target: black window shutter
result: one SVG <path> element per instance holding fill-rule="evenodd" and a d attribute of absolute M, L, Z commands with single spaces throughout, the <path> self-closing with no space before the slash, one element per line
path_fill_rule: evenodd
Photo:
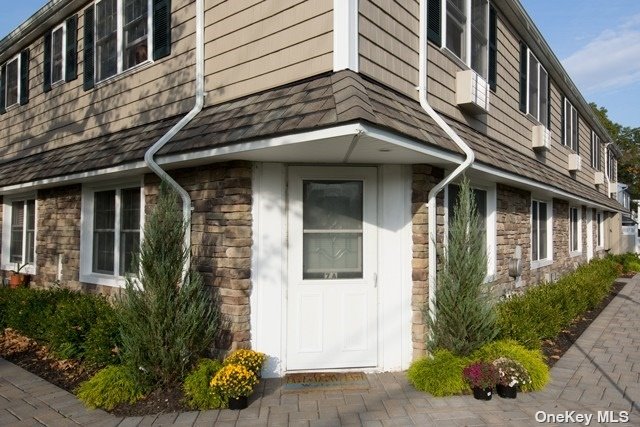
<path fill-rule="evenodd" d="M 77 79 L 77 15 L 74 15 L 66 20 L 66 58 L 65 79 L 67 82 Z"/>
<path fill-rule="evenodd" d="M 551 105 L 551 79 L 549 75 L 547 75 L 547 86 L 548 90 L 547 97 L 547 105 L 548 109 L 547 114 L 547 129 L 551 130 L 551 125 L 552 121 L 551 114 L 552 110 Z"/>
<path fill-rule="evenodd" d="M 28 103 L 29 99 L 29 77 L 30 55 L 30 49 L 25 49 L 21 52 L 20 61 L 20 97 L 19 101 L 20 105 L 24 105 Z"/>
<path fill-rule="evenodd" d="M 51 50 L 52 40 L 52 34 L 50 31 L 45 34 L 44 39 L 44 47 L 43 76 L 43 90 L 45 93 L 51 90 L 51 59 L 52 54 Z"/>
<path fill-rule="evenodd" d="M 441 32 L 441 0 L 428 0 L 427 7 L 427 38 L 432 42 L 438 46 L 441 46 L 441 41 L 442 37 Z"/>
<path fill-rule="evenodd" d="M 564 96 L 561 101 L 562 101 L 561 109 L 561 139 L 562 145 L 566 145 L 566 130 L 565 115 L 566 99 Z"/>
<path fill-rule="evenodd" d="M 153 0 L 153 60 L 157 60 L 171 54 L 171 0 Z"/>
<path fill-rule="evenodd" d="M 85 91 L 94 88 L 94 11 L 94 7 L 92 6 L 84 10 L 84 50 L 83 62 L 84 68 L 84 76 L 83 87 Z"/>
<path fill-rule="evenodd" d="M 522 42 L 520 42 L 520 110 L 526 114 L 527 108 L 527 59 L 528 49 L 526 45 Z"/>
<path fill-rule="evenodd" d="M 576 129 L 577 127 L 576 134 L 576 139 L 575 143 L 576 145 L 576 149 L 575 147 L 576 154 L 580 154 L 580 120 L 579 116 L 576 111 L 577 118 L 576 123 Z"/>
<path fill-rule="evenodd" d="M 6 97 L 5 91 L 6 91 L 5 85 L 6 79 L 6 64 L 0 68 L 0 114 L 2 114 L 6 113 L 6 107 L 5 103 Z"/>
<path fill-rule="evenodd" d="M 489 19 L 489 53 L 488 78 L 490 87 L 495 93 L 497 86 L 497 23 L 496 12 L 494 8 L 490 6 Z"/>

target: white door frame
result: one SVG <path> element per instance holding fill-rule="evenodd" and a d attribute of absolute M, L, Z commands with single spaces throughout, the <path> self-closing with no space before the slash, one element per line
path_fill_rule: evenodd
<path fill-rule="evenodd" d="M 252 229 L 253 237 L 250 305 L 251 347 L 268 355 L 262 374 L 265 378 L 280 377 L 286 373 L 286 329 L 287 325 L 286 300 L 287 264 L 287 165 L 280 163 L 254 163 L 254 171 L 252 179 Z M 412 327 L 412 209 L 411 205 L 412 167 L 407 165 L 382 165 L 378 168 L 378 252 L 379 256 L 378 277 L 378 304 L 379 326 L 378 367 L 364 369 L 364 371 L 399 371 L 408 368 L 413 358 Z"/>

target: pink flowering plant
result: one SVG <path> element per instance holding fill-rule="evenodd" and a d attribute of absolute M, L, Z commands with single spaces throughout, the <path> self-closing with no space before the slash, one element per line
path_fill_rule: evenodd
<path fill-rule="evenodd" d="M 480 361 L 472 363 L 466 366 L 463 371 L 463 376 L 466 382 L 473 388 L 482 388 L 482 389 L 494 387 L 498 380 L 498 372 L 496 368 L 493 364 Z"/>
<path fill-rule="evenodd" d="M 528 372 L 523 365 L 516 361 L 505 357 L 501 357 L 492 362 L 498 373 L 498 383 L 505 386 L 513 387 L 525 384 L 531 384 L 531 378 Z"/>

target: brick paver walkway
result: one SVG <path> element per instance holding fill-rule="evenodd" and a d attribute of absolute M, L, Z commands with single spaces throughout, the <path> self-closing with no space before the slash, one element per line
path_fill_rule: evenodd
<path fill-rule="evenodd" d="M 0 358 L 0 425 L 23 426 L 41 425 L 54 426 L 144 426 L 155 425 L 194 426 L 250 426 L 423 425 L 451 426 L 482 425 L 529 426 L 538 425 L 544 414 L 555 415 L 568 413 L 575 424 L 586 425 L 587 419 L 578 418 L 591 416 L 589 425 L 603 425 L 603 419 L 598 420 L 598 410 L 611 416 L 608 424 L 617 426 L 622 410 L 629 414 L 628 425 L 640 425 L 640 275 L 632 279 L 562 358 L 551 371 L 552 381 L 543 392 L 520 394 L 515 401 L 496 397 L 490 402 L 477 401 L 470 396 L 438 398 L 416 391 L 407 383 L 403 373 L 372 374 L 367 376 L 371 386 L 367 392 L 351 390 L 293 394 L 282 392 L 280 380 L 271 379 L 262 382 L 247 409 L 240 411 L 223 410 L 164 414 L 142 417 L 119 418 L 100 411 L 89 411 L 72 395 Z M 562 420 L 549 418 L 543 425 L 560 425 Z"/>

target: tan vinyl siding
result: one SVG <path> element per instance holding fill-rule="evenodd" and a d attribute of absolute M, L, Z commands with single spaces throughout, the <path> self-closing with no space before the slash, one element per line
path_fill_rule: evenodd
<path fill-rule="evenodd" d="M 333 19 L 332 2 L 327 0 L 280 0 L 282 1 L 253 2 L 230 1 L 221 3 L 207 10 L 206 19 L 206 88 L 209 93 L 207 102 L 215 104 L 331 70 L 333 65 L 332 59 L 333 39 Z"/>
<path fill-rule="evenodd" d="M 429 42 L 427 79 L 429 103 L 441 113 L 471 126 L 475 129 L 567 175 L 568 155 L 571 151 L 562 145 L 562 135 L 561 108 L 563 95 L 551 76 L 551 125 L 552 145 L 549 151 L 538 154 L 531 149 L 531 128 L 539 123 L 530 116 L 520 113 L 519 100 L 520 39 L 517 32 L 498 10 L 497 29 L 498 48 L 497 91 L 491 93 L 490 112 L 485 115 L 472 116 L 461 110 L 455 103 L 455 78 L 457 71 L 463 69 L 461 62 L 445 49 L 441 49 Z M 417 100 L 419 31 L 418 21 L 419 1 L 381 0 L 359 0 L 359 38 L 360 50 L 359 66 L 360 72 L 378 80 L 396 90 Z M 581 119 L 580 130 L 580 150 L 583 168 L 576 175 L 576 179 L 593 186 L 593 171 L 590 167 L 590 143 L 589 124 Z"/>
<path fill-rule="evenodd" d="M 154 63 L 148 63 L 96 84 L 94 89 L 83 91 L 84 10 L 90 3 L 78 11 L 78 76 L 76 80 L 54 85 L 49 93 L 43 93 L 43 32 L 30 46 L 30 99 L 27 105 L 12 108 L 0 118 L 0 156 L 5 160 L 29 155 L 186 112 L 193 106 L 195 46 L 195 2 L 191 0 L 172 0 L 172 54 Z M 205 58 L 206 92 L 205 105 L 211 105 L 328 71 L 332 69 L 332 2 L 328 0 L 234 1 L 205 2 Z"/>

